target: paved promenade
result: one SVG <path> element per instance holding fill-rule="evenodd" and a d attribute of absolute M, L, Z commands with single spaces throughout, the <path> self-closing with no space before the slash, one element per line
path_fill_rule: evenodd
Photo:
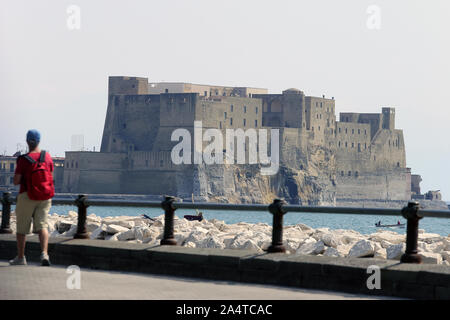
<path fill-rule="evenodd" d="M 378 297 L 312 290 L 285 288 L 281 287 L 220 281 L 213 281 L 140 274 L 134 273 L 98 271 L 81 269 L 80 276 L 81 289 L 67 289 L 67 279 L 73 275 L 66 272 L 66 268 L 61 266 L 43 267 L 31 262 L 28 266 L 11 266 L 4 260 L 0 260 L 0 300 L 11 299 L 161 299 L 165 300 L 180 299 L 222 299 L 226 300 L 233 299 L 292 299 L 296 300 L 309 299 L 321 300 L 326 299 L 373 299 Z"/>

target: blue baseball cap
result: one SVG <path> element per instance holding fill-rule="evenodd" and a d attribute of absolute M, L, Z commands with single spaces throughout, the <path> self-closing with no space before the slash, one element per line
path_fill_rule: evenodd
<path fill-rule="evenodd" d="M 37 143 L 41 142 L 40 141 L 40 135 L 39 131 L 35 129 L 32 129 L 27 132 L 26 141 L 28 142 L 33 141 Z"/>

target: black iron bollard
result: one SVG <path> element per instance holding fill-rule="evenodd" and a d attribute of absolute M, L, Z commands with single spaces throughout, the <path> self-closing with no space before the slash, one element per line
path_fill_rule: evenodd
<path fill-rule="evenodd" d="M 422 217 L 419 213 L 419 202 L 409 202 L 407 207 L 402 208 L 402 213 L 403 217 L 407 219 L 406 249 L 400 260 L 403 263 L 421 263 L 422 261 L 421 257 L 418 253 L 418 231 L 419 221 Z"/>
<path fill-rule="evenodd" d="M 283 216 L 286 212 L 283 207 L 287 203 L 281 199 L 275 199 L 272 204 L 269 205 L 269 210 L 273 215 L 273 226 L 272 243 L 269 247 L 267 251 L 270 253 L 281 252 L 287 251 L 283 244 Z"/>
<path fill-rule="evenodd" d="M 161 204 L 161 205 L 165 212 L 165 213 L 164 236 L 160 243 L 162 245 L 177 245 L 177 242 L 174 237 L 174 214 L 176 209 L 174 208 L 173 203 L 175 200 L 175 198 L 171 196 L 166 196 L 164 201 Z"/>
<path fill-rule="evenodd" d="M 75 200 L 75 204 L 78 208 L 78 218 L 77 231 L 75 235 L 74 234 L 74 239 L 89 239 L 89 235 L 86 228 L 87 207 L 89 207 L 88 200 L 87 202 L 87 197 L 84 195 L 79 195 L 77 199 Z"/>
<path fill-rule="evenodd" d="M 1 199 L 2 205 L 2 217 L 0 230 L 0 234 L 8 234 L 13 232 L 10 228 L 10 222 L 11 206 L 12 202 L 11 193 L 9 192 L 4 192 L 3 194 L 3 198 Z"/>

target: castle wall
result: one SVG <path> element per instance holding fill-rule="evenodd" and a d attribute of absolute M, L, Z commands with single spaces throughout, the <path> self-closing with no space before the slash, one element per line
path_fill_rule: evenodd
<path fill-rule="evenodd" d="M 334 132 L 335 128 L 335 103 L 334 99 L 330 99 L 306 96 L 305 99 L 305 111 L 304 109 L 306 129 L 314 133 L 311 142 L 317 144 L 330 147 L 333 143 Z"/>
<path fill-rule="evenodd" d="M 126 154 L 118 153 L 84 152 L 66 152 L 62 192 L 108 193 L 120 193 L 120 181 L 121 173 L 126 165 Z"/>
<path fill-rule="evenodd" d="M 105 127 L 102 140 L 101 152 L 125 152 L 137 150 L 152 150 L 160 124 L 160 95 L 112 95 L 109 100 L 107 118 L 105 122 Z"/>

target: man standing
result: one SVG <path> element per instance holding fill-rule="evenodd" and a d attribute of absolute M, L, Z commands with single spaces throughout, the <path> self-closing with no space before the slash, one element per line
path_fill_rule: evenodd
<path fill-rule="evenodd" d="M 48 230 L 47 218 L 51 205 L 51 199 L 54 195 L 53 172 L 54 168 L 52 159 L 49 153 L 39 150 L 40 134 L 37 130 L 33 129 L 27 132 L 26 138 L 29 149 L 29 153 L 18 157 L 14 178 L 14 185 L 20 184 L 20 189 L 15 210 L 17 229 L 16 235 L 17 239 L 17 248 L 18 252 L 16 257 L 10 261 L 10 265 L 27 265 L 24 253 L 26 240 L 26 235 L 30 233 L 31 225 L 33 221 L 33 232 L 39 234 L 42 253 L 41 254 L 41 264 L 44 266 L 49 266 L 50 262 L 48 254 Z"/>

